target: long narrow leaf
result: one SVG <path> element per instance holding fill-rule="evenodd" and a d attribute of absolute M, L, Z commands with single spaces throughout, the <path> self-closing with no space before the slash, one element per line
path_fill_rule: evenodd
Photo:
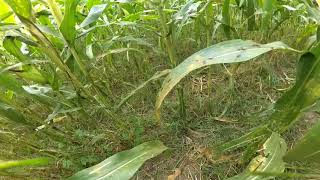
<path fill-rule="evenodd" d="M 246 41 L 242 40 L 229 40 L 231 41 L 226 41 L 201 50 L 187 58 L 186 60 L 173 69 L 169 75 L 166 78 L 163 83 L 161 91 L 159 92 L 155 107 L 157 117 L 160 118 L 160 107 L 164 99 L 174 86 L 179 83 L 179 81 L 187 75 L 192 71 L 198 69 L 202 67 L 211 65 L 215 64 L 228 63 L 234 63 L 247 61 L 260 55 L 275 49 L 281 49 L 294 50 L 285 44 L 281 42 L 275 42 L 267 44 L 259 44 L 249 40 Z"/>
<path fill-rule="evenodd" d="M 167 149 L 160 141 L 150 141 L 152 142 L 147 142 L 135 147 L 130 150 L 124 151 L 116 154 L 96 165 L 81 171 L 69 178 L 69 180 L 101 180 L 105 179 L 112 180 L 127 180 L 131 178 L 134 174 L 142 165 L 145 161 L 156 156 L 162 152 Z"/>

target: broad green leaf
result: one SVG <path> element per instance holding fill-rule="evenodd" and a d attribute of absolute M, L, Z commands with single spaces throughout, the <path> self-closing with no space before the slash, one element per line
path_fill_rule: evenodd
<path fill-rule="evenodd" d="M 215 64 L 228 63 L 235 63 L 247 61 L 269 51 L 276 49 L 283 49 L 294 50 L 285 44 L 281 42 L 275 42 L 267 44 L 259 44 L 249 40 L 231 40 L 216 44 L 207 48 L 201 50 L 192 55 L 172 70 L 170 74 L 166 78 L 163 83 L 161 91 L 159 92 L 155 107 L 156 111 L 157 117 L 160 118 L 160 107 L 164 99 L 167 95 L 178 82 L 192 71 L 200 68 L 206 66 Z"/>
<path fill-rule="evenodd" d="M 6 23 L 15 23 L 14 16 L 12 15 L 13 13 L 10 8 L 5 2 L 4 0 L 0 0 L 0 21 L 4 21 Z"/>
<path fill-rule="evenodd" d="M 285 169 L 285 164 L 283 160 L 283 156 L 285 155 L 287 148 L 287 146 L 284 140 L 280 136 L 280 135 L 276 133 L 272 133 L 272 134 L 263 145 L 263 155 L 260 155 L 254 158 L 249 164 L 246 170 L 242 173 L 238 175 L 228 179 L 229 180 L 263 180 L 272 179 L 275 177 L 270 177 L 254 174 L 255 173 L 282 173 Z"/>
<path fill-rule="evenodd" d="M 69 180 L 100 180 L 104 179 L 113 180 L 127 180 L 131 178 L 135 173 L 142 165 L 145 161 L 156 156 L 162 152 L 167 149 L 160 141 L 150 141 L 137 146 L 129 150 L 118 153 L 112 156 L 100 163 L 96 165 L 89 168 L 83 170 L 70 177 Z"/>
<path fill-rule="evenodd" d="M 13 161 L 1 161 L 0 159 L 0 169 L 5 169 L 18 167 L 29 166 L 36 166 L 47 165 L 49 163 L 49 159 L 47 158 L 36 158 L 32 159 L 21 160 Z"/>
<path fill-rule="evenodd" d="M 65 10 L 63 19 L 59 28 L 63 36 L 68 43 L 69 45 L 73 45 L 77 32 L 75 27 L 76 23 L 76 8 L 79 2 L 79 0 L 65 0 Z"/>
<path fill-rule="evenodd" d="M 30 0 L 4 0 L 11 8 L 16 14 L 30 20 L 33 17 L 32 12 L 32 6 Z"/>
<path fill-rule="evenodd" d="M 320 122 L 319 122 L 313 126 L 297 143 L 289 152 L 285 155 L 284 160 L 288 162 L 296 161 L 307 162 L 320 162 Z"/>
<path fill-rule="evenodd" d="M 98 19 L 105 9 L 107 5 L 108 4 L 102 4 L 100 5 L 96 5 L 91 8 L 88 15 L 87 16 L 84 20 L 80 25 L 80 29 L 81 28 L 85 27 L 94 22 Z"/>

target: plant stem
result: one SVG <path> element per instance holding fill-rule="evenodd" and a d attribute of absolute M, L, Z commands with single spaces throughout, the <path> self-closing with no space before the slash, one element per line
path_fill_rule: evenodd
<path fill-rule="evenodd" d="M 162 31 L 162 35 L 164 39 L 164 41 L 169 58 L 171 67 L 174 68 L 177 64 L 176 56 L 175 52 L 175 48 L 172 42 L 172 36 L 169 35 L 168 27 L 167 27 L 165 14 L 163 11 L 163 3 L 161 3 L 158 8 L 160 19 L 160 23 Z M 177 89 L 179 105 L 179 113 L 181 118 L 184 119 L 186 118 L 186 110 L 185 106 L 184 97 L 183 85 L 180 84 L 180 85 Z"/>

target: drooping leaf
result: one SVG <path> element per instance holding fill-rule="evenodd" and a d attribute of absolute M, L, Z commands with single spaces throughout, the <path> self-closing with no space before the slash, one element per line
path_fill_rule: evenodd
<path fill-rule="evenodd" d="M 283 49 L 294 50 L 285 44 L 281 42 L 275 42 L 267 44 L 259 44 L 249 40 L 231 40 L 220 43 L 214 45 L 199 51 L 189 57 L 183 62 L 173 69 L 169 75 L 166 78 L 163 83 L 161 91 L 159 92 L 155 107 L 156 107 L 156 113 L 159 119 L 160 117 L 160 107 L 164 99 L 167 95 L 172 89 L 181 79 L 187 75 L 192 71 L 200 68 L 206 66 L 215 64 L 226 63 L 235 63 L 240 62 L 247 61 L 269 51 L 276 49 Z"/>
<path fill-rule="evenodd" d="M 89 168 L 83 170 L 70 177 L 69 180 L 100 180 L 104 179 L 113 180 L 127 180 L 131 178 L 134 174 L 142 165 L 145 161 L 156 156 L 162 152 L 167 149 L 160 141 L 150 141 L 137 146 L 129 150 L 118 153 L 112 156 L 100 163 L 96 165 Z"/>
<path fill-rule="evenodd" d="M 102 4 L 100 5 L 96 5 L 91 8 L 88 15 L 87 16 L 84 20 L 80 25 L 80 29 L 81 28 L 85 27 L 94 22 L 98 19 L 105 9 L 107 5 L 108 4 Z"/>
<path fill-rule="evenodd" d="M 65 10 L 63 18 L 61 24 L 59 28 L 63 36 L 68 43 L 69 45 L 73 45 L 76 37 L 77 32 L 75 27 L 76 23 L 76 8 L 79 2 L 79 0 L 65 0 Z"/>
<path fill-rule="evenodd" d="M 18 167 L 29 166 L 36 166 L 47 165 L 49 163 L 49 159 L 47 158 L 36 158 L 34 159 L 19 160 L 15 161 L 0 161 L 0 169 L 5 169 Z"/>
<path fill-rule="evenodd" d="M 249 164 L 246 170 L 242 173 L 238 175 L 228 179 L 229 180 L 263 180 L 272 179 L 275 177 L 268 176 L 270 177 L 259 175 L 253 173 L 282 173 L 285 169 L 285 164 L 283 160 L 283 156 L 285 155 L 287 148 L 287 146 L 284 140 L 280 136 L 280 135 L 276 133 L 272 133 L 272 134 L 268 140 L 264 143 L 262 151 L 263 151 L 263 155 L 260 155 L 253 159 Z"/>
<path fill-rule="evenodd" d="M 16 14 L 30 20 L 33 17 L 32 12 L 32 6 L 30 0 L 5 0 L 5 1 L 11 8 Z"/>
<path fill-rule="evenodd" d="M 320 162 L 320 122 L 318 122 L 305 134 L 289 152 L 285 155 L 284 160 L 288 162 L 298 161 L 305 162 Z"/>

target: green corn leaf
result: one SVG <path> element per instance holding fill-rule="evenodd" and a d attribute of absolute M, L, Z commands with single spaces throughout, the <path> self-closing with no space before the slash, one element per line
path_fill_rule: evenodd
<path fill-rule="evenodd" d="M 87 26 L 94 22 L 98 19 L 105 9 L 107 5 L 108 4 L 102 4 L 100 5 L 96 5 L 91 8 L 88 15 L 87 16 L 84 20 L 80 25 L 80 28 L 86 27 Z"/>
<path fill-rule="evenodd" d="M 20 48 L 14 41 L 15 38 L 11 36 L 6 36 L 3 41 L 3 46 L 8 52 L 14 56 L 20 61 L 22 62 L 27 60 L 29 59 L 27 55 L 23 54 L 20 49 Z"/>
<path fill-rule="evenodd" d="M 13 15 L 12 15 L 13 13 L 10 8 L 5 2 L 4 0 L 0 0 L 0 21 L 4 21 L 6 23 L 15 23 L 15 21 Z"/>
<path fill-rule="evenodd" d="M 223 144 L 218 147 L 218 150 L 222 152 L 227 151 L 235 150 L 235 149 L 251 144 L 255 142 L 259 142 L 265 140 L 267 136 L 265 135 L 269 133 L 269 131 L 264 127 L 257 127 L 255 128 L 250 130 L 250 132 L 240 137 L 230 141 Z"/>
<path fill-rule="evenodd" d="M 18 81 L 11 75 L 7 73 L 1 73 L 0 76 L 0 88 L 2 88 L 6 90 L 11 90 L 18 93 L 24 93 L 24 91 L 22 87 L 22 84 Z"/>
<path fill-rule="evenodd" d="M 275 5 L 273 4 L 275 3 L 274 0 L 264 0 L 263 3 L 263 10 L 264 12 L 262 22 L 262 29 L 266 31 L 270 28 L 271 22 L 272 21 L 273 9 Z"/>
<path fill-rule="evenodd" d="M 16 14 L 30 20 L 33 17 L 32 12 L 32 6 L 30 0 L 5 0 L 5 1 L 11 8 Z"/>
<path fill-rule="evenodd" d="M 227 37 L 230 38 L 230 0 L 224 0 L 223 8 L 222 13 L 222 18 L 224 25 L 223 24 L 224 30 L 224 31 Z"/>
<path fill-rule="evenodd" d="M 127 180 L 131 178 L 134 174 L 142 165 L 145 161 L 156 156 L 162 152 L 167 149 L 160 141 L 150 141 L 137 146 L 129 150 L 118 153 L 112 156 L 100 163 L 96 165 L 89 168 L 83 170 L 70 177 L 69 180 L 100 180 L 104 179 L 113 180 Z"/>
<path fill-rule="evenodd" d="M 156 109 L 157 118 L 160 118 L 160 107 L 164 99 L 174 86 L 179 83 L 179 81 L 187 75 L 192 71 L 203 67 L 215 64 L 228 63 L 235 63 L 247 61 L 260 55 L 275 49 L 280 49 L 295 50 L 289 47 L 285 44 L 281 42 L 275 42 L 267 44 L 259 44 L 249 40 L 246 41 L 242 40 L 229 40 L 231 41 L 226 41 L 201 50 L 197 52 L 189 57 L 183 62 L 173 69 L 169 75 L 166 78 L 163 83 L 161 91 L 159 92 L 155 107 Z"/>
<path fill-rule="evenodd" d="M 273 133 L 268 140 L 264 143 L 263 148 L 263 155 L 260 155 L 254 158 L 249 164 L 246 170 L 242 173 L 238 175 L 228 179 L 229 180 L 263 180 L 272 179 L 274 178 L 269 176 L 263 175 L 259 175 L 259 173 L 282 173 L 285 169 L 285 164 L 283 160 L 283 156 L 285 155 L 287 148 L 285 141 L 281 138 L 279 134 L 275 133 Z M 258 174 L 253 174 L 256 173 Z"/>
<path fill-rule="evenodd" d="M 77 32 L 75 27 L 76 23 L 76 8 L 79 2 L 79 0 L 66 0 L 65 3 L 65 10 L 63 19 L 59 28 L 63 36 L 69 45 L 73 45 L 76 37 Z"/>
<path fill-rule="evenodd" d="M 47 158 L 35 158 L 33 159 L 20 160 L 14 161 L 0 161 L 0 169 L 5 169 L 18 167 L 29 166 L 36 166 L 47 165 L 49 163 L 49 159 Z"/>
<path fill-rule="evenodd" d="M 24 124 L 25 125 L 29 125 L 29 123 L 28 123 L 23 115 L 15 109 L 9 105 L 4 103 L 0 102 L 0 115 L 6 117 L 7 119 L 16 123 Z M 1 168 L 1 162 L 0 164 L 0 170 Z"/>
<path fill-rule="evenodd" d="M 289 152 L 285 155 L 284 160 L 288 162 L 296 161 L 309 162 L 320 162 L 320 122 L 319 122 L 313 126 L 297 143 Z"/>
<path fill-rule="evenodd" d="M 255 26 L 255 13 L 254 15 L 255 11 L 254 0 L 247 0 L 247 9 L 248 25 L 248 30 L 250 31 L 254 30 Z"/>

